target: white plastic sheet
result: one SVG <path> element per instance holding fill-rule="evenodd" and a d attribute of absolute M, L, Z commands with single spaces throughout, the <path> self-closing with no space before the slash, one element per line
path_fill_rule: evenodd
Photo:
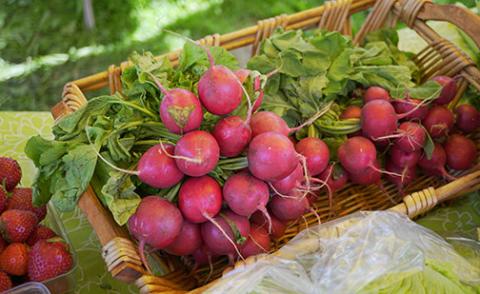
<path fill-rule="evenodd" d="M 411 221 L 405 216 L 392 212 L 379 211 L 375 212 L 361 212 L 327 223 L 311 227 L 303 231 L 273 255 L 266 255 L 256 263 L 230 272 L 223 276 L 215 286 L 209 289 L 207 293 L 348 293 L 371 292 L 365 288 L 381 278 L 389 277 L 390 284 L 425 270 L 426 263 L 434 264 L 434 269 L 446 266 L 455 281 L 449 289 L 465 291 L 457 284 L 477 286 L 480 284 L 480 271 L 453 250 L 452 246 L 431 231 Z M 441 269 L 437 272 L 428 268 L 428 274 L 419 278 L 415 277 L 416 281 L 431 278 L 442 280 L 451 278 L 450 276 L 444 277 Z M 430 287 L 438 285 L 430 281 Z"/>

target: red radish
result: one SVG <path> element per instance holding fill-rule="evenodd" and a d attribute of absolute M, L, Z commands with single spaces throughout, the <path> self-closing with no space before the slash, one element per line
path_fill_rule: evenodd
<path fill-rule="evenodd" d="M 365 169 L 354 172 L 349 172 L 349 178 L 351 182 L 355 184 L 364 185 L 379 184 L 381 177 L 380 166 L 377 159 L 372 166 Z"/>
<path fill-rule="evenodd" d="M 205 244 L 203 244 L 192 253 L 192 255 L 195 261 L 195 265 L 194 268 L 198 268 L 198 267 L 203 265 L 210 264 L 211 266 L 212 258 L 215 255 L 209 250 Z"/>
<path fill-rule="evenodd" d="M 150 148 L 143 154 L 138 163 L 138 167 L 137 167 L 139 179 L 144 183 L 152 187 L 162 189 L 168 188 L 174 186 L 183 179 L 184 175 L 178 168 L 174 159 L 168 156 L 167 154 L 173 154 L 175 146 L 168 144 L 163 145 L 164 148 L 159 144 Z"/>
<path fill-rule="evenodd" d="M 258 135 L 262 133 L 271 132 L 277 132 L 286 136 L 290 133 L 290 129 L 285 121 L 281 117 L 276 114 L 272 112 L 266 111 L 261 111 L 254 114 L 250 122 L 250 126 L 252 131 L 252 137 L 256 137 Z"/>
<path fill-rule="evenodd" d="M 474 106 L 467 104 L 462 104 L 456 108 L 455 113 L 456 111 L 456 127 L 461 131 L 465 133 L 471 133 L 477 129 L 480 125 L 480 113 Z"/>
<path fill-rule="evenodd" d="M 423 124 L 433 139 L 434 138 L 438 138 L 447 135 L 451 130 L 454 124 L 454 117 L 451 111 L 445 107 L 437 105 L 431 108 L 424 119 Z"/>
<path fill-rule="evenodd" d="M 330 155 L 328 147 L 322 140 L 317 138 L 308 137 L 301 140 L 297 143 L 295 147 L 297 152 L 302 155 L 306 158 L 306 163 L 309 174 L 309 176 L 315 176 L 319 174 L 324 171 L 328 164 Z"/>
<path fill-rule="evenodd" d="M 269 199 L 269 189 L 266 183 L 254 177 L 247 172 L 242 172 L 233 175 L 228 178 L 223 187 L 223 194 L 225 201 L 233 212 L 239 215 L 248 217 L 258 210 L 268 215 L 265 207 Z"/>
<path fill-rule="evenodd" d="M 231 116 L 220 119 L 217 123 L 212 133 L 218 143 L 220 150 L 220 155 L 228 157 L 233 157 L 239 155 L 246 147 L 251 140 L 252 132 L 249 125 L 239 116 Z"/>
<path fill-rule="evenodd" d="M 400 135 L 395 141 L 395 146 L 402 150 L 406 152 L 412 152 L 420 150 L 424 147 L 426 136 L 424 128 L 420 125 L 414 122 L 404 122 L 399 125 L 398 131 Z"/>
<path fill-rule="evenodd" d="M 400 167 L 394 164 L 390 161 L 387 161 L 385 169 L 393 174 L 386 174 L 386 179 L 397 186 L 397 187 L 403 194 L 403 187 L 411 183 L 416 177 L 416 166 L 410 166 Z M 400 174 L 401 176 L 395 174 Z"/>
<path fill-rule="evenodd" d="M 435 103 L 440 105 L 444 105 L 447 104 L 454 99 L 455 96 L 457 91 L 456 83 L 454 79 L 447 76 L 437 76 L 432 79 L 433 80 L 439 83 L 442 87 L 441 93 L 440 93 L 439 97 L 435 99 Z"/>
<path fill-rule="evenodd" d="M 397 127 L 397 115 L 392 105 L 388 102 L 384 100 L 373 100 L 364 105 L 362 109 L 361 116 L 361 126 L 363 135 L 373 140 L 377 140 L 383 137 L 388 136 L 392 134 L 396 131 Z"/>
<path fill-rule="evenodd" d="M 406 120 L 416 120 L 421 121 L 426 115 L 428 111 L 428 105 L 423 104 L 422 100 L 414 99 L 407 96 L 407 98 L 393 101 L 392 103 L 394 107 L 397 114 L 400 115 L 404 115 L 402 118 Z"/>
<path fill-rule="evenodd" d="M 365 92 L 363 96 L 363 100 L 365 104 L 371 101 L 376 100 L 381 100 L 390 101 L 390 96 L 388 92 L 388 91 L 383 88 L 377 86 L 373 86 L 368 88 Z"/>
<path fill-rule="evenodd" d="M 357 172 L 364 170 L 368 167 L 372 167 L 376 159 L 376 150 L 374 145 L 371 141 L 366 138 L 362 137 L 353 137 L 346 140 L 338 149 L 337 154 L 341 164 L 349 172 Z M 371 102 L 382 101 L 383 100 L 375 100 Z"/>
<path fill-rule="evenodd" d="M 418 165 L 424 170 L 430 173 L 436 174 L 441 176 L 447 179 L 451 180 L 455 179 L 445 170 L 445 165 L 447 160 L 447 156 L 445 151 L 441 144 L 435 143 L 433 151 L 429 160 L 425 153 L 421 156 L 419 162 L 418 160 Z"/>
<path fill-rule="evenodd" d="M 279 180 L 289 175 L 296 167 L 298 163 L 298 159 L 297 154 L 291 141 L 284 135 L 274 132 L 266 132 L 268 133 L 263 133 L 253 138 L 249 145 L 247 157 L 249 170 L 254 176 L 262 180 L 269 181 L 274 181 Z"/>
<path fill-rule="evenodd" d="M 269 203 L 269 207 L 273 215 L 281 221 L 288 221 L 295 220 L 303 215 L 307 211 L 309 210 L 310 206 L 309 202 L 307 197 L 297 197 L 299 195 L 288 197 L 283 197 L 279 195 L 274 195 Z"/>
<path fill-rule="evenodd" d="M 268 232 L 263 228 L 255 225 L 251 228 L 249 236 L 245 243 L 240 247 L 240 252 L 244 258 L 255 255 L 263 253 L 267 253 L 271 250 L 270 242 L 270 238 Z"/>
<path fill-rule="evenodd" d="M 212 217 L 213 217 L 220 211 L 222 202 L 222 194 L 220 185 L 212 178 L 208 176 L 201 176 L 203 177 L 189 178 L 183 183 L 179 191 L 178 197 L 178 206 L 184 217 L 189 221 L 195 223 L 202 223 L 207 221 Z"/>
<path fill-rule="evenodd" d="M 344 109 L 343 111 L 339 117 L 341 120 L 350 119 L 360 119 L 361 115 L 361 107 L 355 105 L 351 105 Z"/>
<path fill-rule="evenodd" d="M 213 136 L 209 132 L 197 130 L 199 131 L 193 131 L 186 134 L 177 142 L 175 149 L 175 161 L 179 169 L 186 175 L 197 177 L 205 175 L 215 168 L 219 159 L 219 145 Z"/>
<path fill-rule="evenodd" d="M 250 74 L 250 70 L 246 69 L 239 69 L 235 71 L 234 72 L 235 76 L 237 77 L 240 82 L 241 83 L 243 84 L 247 79 Z"/>
<path fill-rule="evenodd" d="M 444 145 L 447 161 L 447 165 L 451 168 L 457 170 L 464 170 L 472 167 L 475 163 L 477 156 L 477 150 L 474 142 L 470 139 L 462 135 L 458 134 L 454 134 L 448 137 Z"/>
<path fill-rule="evenodd" d="M 326 184 L 330 189 L 332 193 L 341 189 L 347 184 L 348 180 L 348 175 L 345 171 L 341 166 L 337 164 L 337 165 L 330 164 L 319 176 L 320 179 L 326 182 Z"/>
<path fill-rule="evenodd" d="M 303 171 L 302 165 L 298 162 L 297 166 L 292 173 L 290 173 L 287 177 L 280 179 L 281 180 L 271 182 L 271 184 L 277 193 L 286 194 L 290 194 L 295 188 L 299 187 L 305 178 Z"/>
<path fill-rule="evenodd" d="M 242 100 L 243 93 L 240 81 L 232 71 L 223 65 L 215 65 L 209 49 L 205 49 L 209 58 L 210 66 L 208 70 L 203 74 L 198 83 L 198 91 L 200 100 L 202 104 L 210 113 L 218 115 L 225 115 L 230 113 L 238 107 Z"/>
<path fill-rule="evenodd" d="M 259 211 L 257 211 L 250 218 L 253 224 L 255 224 L 268 230 L 269 226 L 269 221 L 271 221 L 272 228 L 271 233 L 272 237 L 276 239 L 277 239 L 281 238 L 284 234 L 286 229 L 286 224 L 278 219 L 274 216 L 272 215 L 270 216 L 270 220 L 266 218 L 265 214 Z"/>
<path fill-rule="evenodd" d="M 421 151 L 419 150 L 412 152 L 406 152 L 396 146 L 393 146 L 390 150 L 390 158 L 389 158 L 391 163 L 401 168 L 408 167 L 412 167 L 416 166 L 419 160 L 421 155 Z"/>
<path fill-rule="evenodd" d="M 164 249 L 170 254 L 179 256 L 183 256 L 193 254 L 201 246 L 202 242 L 199 225 L 197 224 L 185 221 L 184 220 L 182 228 L 180 232 L 172 243 Z"/>
<path fill-rule="evenodd" d="M 163 88 L 161 89 L 165 96 L 164 96 L 160 105 L 160 117 L 163 123 L 168 130 L 173 133 L 180 134 L 199 128 L 203 119 L 203 111 L 199 100 L 193 93 L 187 90 L 176 88 L 168 91 Z"/>
<path fill-rule="evenodd" d="M 128 219 L 128 228 L 130 232 L 139 242 L 139 251 L 141 259 L 149 272 L 151 272 L 144 254 L 144 246 L 147 244 L 156 249 L 161 249 L 165 248 L 171 244 L 179 234 L 182 228 L 183 220 L 182 216 L 178 208 L 167 200 L 156 196 L 149 196 L 142 199 L 135 213 Z"/>
<path fill-rule="evenodd" d="M 214 218 L 214 222 L 206 222 L 201 225 L 201 231 L 202 237 L 208 249 L 215 254 L 222 255 L 232 255 L 238 250 L 238 246 L 244 244 L 250 231 L 250 224 L 247 218 L 243 216 L 240 216 L 228 210 L 223 212 L 218 216 Z"/>

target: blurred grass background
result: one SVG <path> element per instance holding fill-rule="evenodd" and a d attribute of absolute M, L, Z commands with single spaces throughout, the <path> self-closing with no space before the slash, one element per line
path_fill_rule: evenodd
<path fill-rule="evenodd" d="M 64 84 L 69 81 L 104 70 L 111 64 L 117 64 L 127 59 L 132 51 L 149 51 L 159 54 L 180 46 L 178 39 L 162 32 L 163 27 L 194 39 L 213 33 L 226 33 L 250 25 L 255 24 L 257 20 L 285 13 L 291 13 L 317 6 L 323 3 L 323 0 L 142 0 L 106 1 L 91 0 L 95 24 L 94 28 L 88 28 L 84 23 L 84 0 L 51 0 L 47 1 L 35 0 L 0 0 L 0 110 L 47 110 L 58 101 Z M 476 0 L 436 0 L 440 3 L 450 3 L 459 2 L 471 8 L 476 5 Z M 365 15 L 356 15 L 353 20 L 354 31 L 362 24 Z"/>

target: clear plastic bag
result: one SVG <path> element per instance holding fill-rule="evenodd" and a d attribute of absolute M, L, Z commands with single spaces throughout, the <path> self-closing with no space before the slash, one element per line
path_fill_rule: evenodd
<path fill-rule="evenodd" d="M 453 250 L 452 246 L 431 231 L 411 221 L 405 216 L 394 212 L 379 211 L 375 212 L 359 212 L 331 222 L 311 227 L 303 231 L 274 254 L 264 256 L 257 262 L 234 270 L 225 274 L 207 293 L 391 293 L 392 291 L 410 293 L 466 293 L 480 293 L 480 270 L 472 265 Z"/>

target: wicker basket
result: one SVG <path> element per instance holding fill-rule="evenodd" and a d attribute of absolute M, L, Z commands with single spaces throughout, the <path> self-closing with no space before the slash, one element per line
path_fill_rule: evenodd
<path fill-rule="evenodd" d="M 372 8 L 364 24 L 354 38 L 354 43 L 360 43 L 366 34 L 379 28 L 394 26 L 399 19 L 416 31 L 429 45 L 414 57 L 425 79 L 439 74 L 460 77 L 458 95 L 449 106 L 454 106 L 469 84 L 480 90 L 480 72 L 471 59 L 454 45 L 441 37 L 424 22 L 428 20 L 442 20 L 455 24 L 471 37 L 480 49 L 480 19 L 472 13 L 460 7 L 448 5 L 443 6 L 420 0 L 340 0 L 330 2 L 322 6 L 290 15 L 283 15 L 260 21 L 254 26 L 223 35 L 214 34 L 199 40 L 202 44 L 213 46 L 221 46 L 229 50 L 244 47 L 251 47 L 252 56 L 256 53 L 261 41 L 269 37 L 275 28 L 280 26 L 287 30 L 319 27 L 328 30 L 351 34 L 350 18 L 352 14 Z M 79 202 L 80 207 L 92 225 L 103 247 L 103 255 L 109 270 L 114 277 L 129 283 L 135 282 L 143 293 L 170 293 L 201 292 L 211 286 L 227 267 L 227 260 L 220 260 L 214 263 L 212 272 L 207 268 L 199 268 L 194 271 L 177 257 L 162 255 L 161 260 L 170 273 L 161 277 L 155 277 L 147 274 L 138 254 L 135 243 L 129 236 L 125 229 L 118 226 L 107 209 L 103 207 L 90 186 Z M 315 203 L 315 209 L 323 221 L 347 215 L 359 210 L 375 210 L 392 209 L 413 218 L 430 210 L 437 204 L 478 188 L 480 184 L 480 173 L 477 166 L 471 170 L 457 175 L 460 178 L 447 184 L 440 179 L 423 176 L 410 185 L 407 190 L 410 194 L 402 199 L 393 185 L 384 182 L 386 193 L 375 186 L 365 186 L 350 185 L 335 194 L 335 202 L 332 214 L 325 194 Z M 86 103 L 85 92 L 108 87 L 112 93 L 122 90 L 120 77 L 122 70 L 129 65 L 127 61 L 118 66 L 111 65 L 106 71 L 71 82 L 65 86 L 61 101 L 52 110 L 55 119 L 74 111 Z M 273 251 L 280 247 L 308 225 L 317 222 L 316 216 L 311 213 L 305 215 L 302 221 L 290 223 L 284 236 L 272 244 Z M 178 60 L 178 51 L 167 55 L 174 65 Z M 236 267 L 255 261 L 256 257 L 250 257 L 244 262 L 236 263 Z M 480 133 L 473 136 L 479 148 L 480 142 Z"/>

